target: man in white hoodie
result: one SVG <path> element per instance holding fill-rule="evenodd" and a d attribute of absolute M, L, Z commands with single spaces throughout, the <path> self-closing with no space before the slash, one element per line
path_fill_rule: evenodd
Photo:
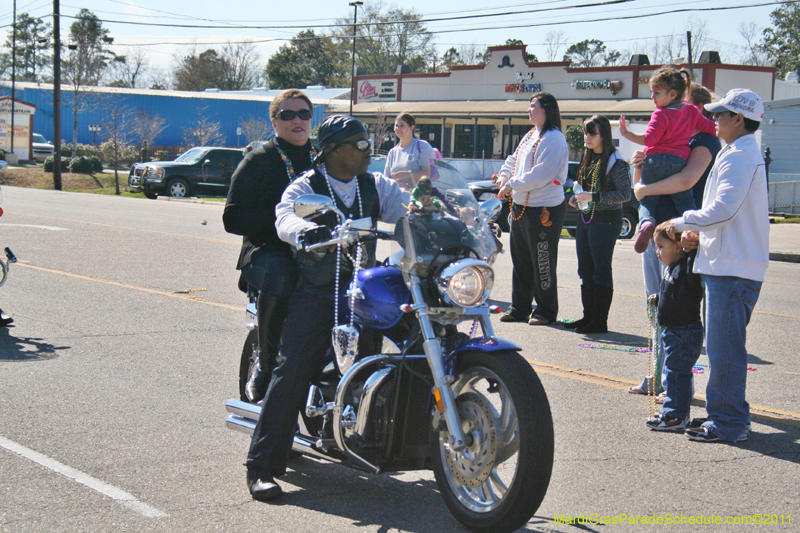
<path fill-rule="evenodd" d="M 731 89 L 720 102 L 706 104 L 705 108 L 714 114 L 718 137 L 728 144 L 720 151 L 706 184 L 702 209 L 687 212 L 672 221 L 674 230 L 684 232 L 684 246 L 699 248 L 693 272 L 701 274 L 705 303 L 704 309 L 705 341 L 710 367 L 709 381 L 706 390 L 708 419 L 694 419 L 685 433 L 690 440 L 709 442 L 723 441 L 738 442 L 747 440 L 750 426 L 749 405 L 745 398 L 747 366 L 746 329 L 759 296 L 769 258 L 768 194 L 765 165 L 754 136 L 763 118 L 764 106 L 760 97 L 749 89 Z"/>

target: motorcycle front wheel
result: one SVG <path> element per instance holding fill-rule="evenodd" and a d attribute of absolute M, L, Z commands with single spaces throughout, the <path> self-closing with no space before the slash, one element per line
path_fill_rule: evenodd
<path fill-rule="evenodd" d="M 489 353 L 467 352 L 460 354 L 452 387 L 463 431 L 467 439 L 467 447 L 456 453 L 448 444 L 450 436 L 446 428 L 433 432 L 432 445 L 433 468 L 438 487 L 446 504 L 455 517 L 472 531 L 497 533 L 514 531 L 523 526 L 534 514 L 542 502 L 548 487 L 552 469 L 554 448 L 553 423 L 548 400 L 541 382 L 529 363 L 515 351 Z"/>

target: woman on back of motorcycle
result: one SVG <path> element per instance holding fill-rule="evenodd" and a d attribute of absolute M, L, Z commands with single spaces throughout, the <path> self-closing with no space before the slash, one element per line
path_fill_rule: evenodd
<path fill-rule="evenodd" d="M 271 363 L 277 355 L 289 297 L 297 281 L 297 275 L 290 246 L 278 238 L 275 224 L 276 220 L 275 209 L 286 187 L 310 167 L 315 154 L 309 139 L 313 106 L 308 96 L 298 90 L 290 89 L 279 94 L 270 104 L 270 116 L 276 135 L 274 139 L 248 152 L 234 173 L 223 214 L 223 222 L 227 232 L 243 236 L 243 243 L 237 266 L 247 283 L 258 290 L 258 327 L 260 356 L 247 383 L 246 392 L 251 401 L 259 401 L 266 392 Z"/>

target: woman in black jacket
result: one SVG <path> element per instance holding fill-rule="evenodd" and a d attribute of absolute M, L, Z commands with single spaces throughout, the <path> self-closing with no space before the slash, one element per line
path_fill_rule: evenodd
<path fill-rule="evenodd" d="M 289 297 L 296 283 L 297 276 L 290 246 L 278 238 L 275 224 L 276 218 L 275 207 L 280 202 L 284 189 L 296 178 L 310 168 L 315 153 L 309 139 L 313 106 L 309 98 L 299 90 L 292 89 L 282 92 L 270 104 L 270 115 L 276 135 L 274 139 L 248 152 L 234 173 L 223 215 L 224 226 L 227 232 L 243 236 L 243 243 L 237 266 L 247 283 L 259 290 L 257 318 L 261 353 L 247 384 L 246 392 L 251 401 L 256 402 L 264 396 L 271 371 L 270 364 L 277 355 Z"/>
<path fill-rule="evenodd" d="M 607 320 L 613 295 L 612 260 L 614 248 L 622 227 L 622 204 L 631 197 L 631 182 L 629 166 L 613 145 L 610 124 L 606 117 L 596 114 L 584 122 L 584 138 L 586 149 L 574 188 L 576 194 L 569 200 L 572 207 L 578 207 L 577 202 L 584 203 L 585 209 L 579 209 L 579 219 L 576 225 L 576 245 L 578 260 L 578 273 L 581 280 L 581 297 L 583 305 L 583 318 L 571 323 L 564 324 L 566 328 L 573 329 L 579 333 L 607 333 Z"/>

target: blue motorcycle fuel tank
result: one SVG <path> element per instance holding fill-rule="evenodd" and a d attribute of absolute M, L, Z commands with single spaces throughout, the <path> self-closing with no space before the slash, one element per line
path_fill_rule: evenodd
<path fill-rule="evenodd" d="M 402 273 L 398 268 L 389 266 L 379 266 L 359 271 L 355 282 L 355 286 L 362 296 L 355 299 L 353 311 L 358 318 L 358 322 L 377 329 L 387 329 L 396 325 L 404 315 L 399 306 L 411 302 L 411 295 L 403 279 Z"/>

